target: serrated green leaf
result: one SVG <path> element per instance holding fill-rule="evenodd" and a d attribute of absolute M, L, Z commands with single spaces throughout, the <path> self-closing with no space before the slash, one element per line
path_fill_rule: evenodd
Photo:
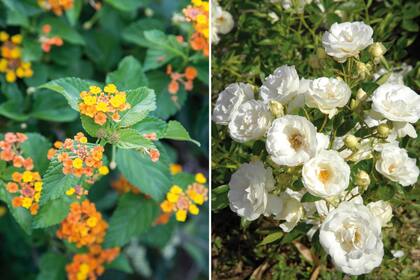
<path fill-rule="evenodd" d="M 33 107 L 30 116 L 41 120 L 59 122 L 67 122 L 74 121 L 78 116 L 77 112 L 70 108 L 66 100 L 63 96 L 51 92 L 46 90 L 39 90 L 34 94 L 34 98 Z"/>
<path fill-rule="evenodd" d="M 141 234 L 151 227 L 159 213 L 159 206 L 152 200 L 143 198 L 143 196 L 130 194 L 125 194 L 120 199 L 116 209 L 109 221 L 109 226 L 105 241 L 105 246 L 107 247 L 122 246 L 131 240 L 130 239 Z"/>
<path fill-rule="evenodd" d="M 143 137 L 137 130 L 128 128 L 126 129 L 122 129 L 118 131 L 119 139 L 118 143 L 116 144 L 118 148 L 125 149 L 130 149 L 151 148 L 155 148 L 155 147 L 152 141 Z"/>
<path fill-rule="evenodd" d="M 46 252 L 48 253 L 43 254 L 39 262 L 39 266 L 40 272 L 37 276 L 36 280 L 46 280 L 44 279 L 53 280 L 66 280 L 66 274 L 65 267 L 67 260 L 65 256 L 61 254 L 50 252 Z"/>
<path fill-rule="evenodd" d="M 38 171 L 42 174 L 47 170 L 49 162 L 47 155 L 49 150 L 51 146 L 50 142 L 44 137 L 42 135 L 35 133 L 27 133 L 28 140 L 21 144 L 22 151 L 25 157 L 29 157 L 33 159 L 34 166 L 34 170 Z"/>
<path fill-rule="evenodd" d="M 117 70 L 108 74 L 106 78 L 106 83 L 113 83 L 117 86 L 119 90 L 125 90 L 134 89 L 143 86 L 147 86 L 148 82 L 147 78 L 144 73 L 142 66 L 139 61 L 132 56 L 128 56 L 123 58 L 119 64 Z"/>
<path fill-rule="evenodd" d="M 65 97 L 70 107 L 79 112 L 79 107 L 78 105 L 80 97 L 80 92 L 83 91 L 88 90 L 91 84 L 87 81 L 78 78 L 72 77 L 64 78 L 51 81 L 39 87 L 40 88 L 48 89 L 59 93 Z"/>
<path fill-rule="evenodd" d="M 120 126 L 127 127 L 135 124 L 142 120 L 152 111 L 156 109 L 156 99 L 154 91 L 145 87 L 141 87 L 136 89 L 127 91 L 127 101 L 131 106 L 131 108 L 121 116 Z"/>
<path fill-rule="evenodd" d="M 68 213 L 70 209 L 71 199 L 67 197 L 63 197 L 55 200 L 50 200 L 43 205 L 41 205 L 39 211 L 35 217 L 33 223 L 33 228 L 44 228 L 58 224 L 63 220 L 64 220 Z"/>
<path fill-rule="evenodd" d="M 284 234 L 280 231 L 278 231 L 273 233 L 272 233 L 266 236 L 258 245 L 259 246 L 269 244 L 274 242 L 280 239 L 283 235 Z"/>
<path fill-rule="evenodd" d="M 152 162 L 148 155 L 135 150 L 131 150 L 117 149 L 116 158 L 117 167 L 124 176 L 130 183 L 139 188 L 142 192 L 151 196 L 154 200 L 159 201 L 163 199 L 170 187 L 171 183 L 169 168 L 169 165 L 161 159 L 157 162 Z"/>
<path fill-rule="evenodd" d="M 169 139 L 181 141 L 189 141 L 197 145 L 198 146 L 200 146 L 200 143 L 192 139 L 187 131 L 182 125 L 182 124 L 177 121 L 170 121 L 166 130 L 164 137 L 161 138 L 165 139 Z"/>
<path fill-rule="evenodd" d="M 175 232 L 177 221 L 172 217 L 167 224 L 163 224 L 157 225 L 152 227 L 140 237 L 140 242 L 150 246 L 162 249 L 166 246 L 172 237 L 174 232 Z"/>
<path fill-rule="evenodd" d="M 155 19 L 151 18 L 147 18 L 145 19 L 141 19 L 133 23 L 126 28 L 124 30 L 122 35 L 123 39 L 131 43 L 133 43 L 143 47 L 148 47 L 148 45 L 144 36 L 144 31 L 151 30 L 164 30 L 165 26 L 162 21 Z"/>
<path fill-rule="evenodd" d="M 84 115 L 80 115 L 81 122 L 84 129 L 89 135 L 93 137 L 97 137 L 97 133 L 101 126 L 95 123 L 93 119 L 89 117 Z"/>
<path fill-rule="evenodd" d="M 43 181 L 43 188 L 40 202 L 41 206 L 49 202 L 48 201 L 56 199 L 65 196 L 65 192 L 70 188 L 75 186 L 79 183 L 81 179 L 74 176 L 75 175 L 69 174 L 65 175 L 62 170 L 63 166 L 60 162 L 59 163 L 55 157 L 50 162 L 48 169 L 42 179 Z"/>
<path fill-rule="evenodd" d="M 166 122 L 158 118 L 148 116 L 141 121 L 131 127 L 141 133 L 141 135 L 152 133 L 156 133 L 157 138 L 159 139 L 163 137 L 166 130 L 167 126 Z"/>

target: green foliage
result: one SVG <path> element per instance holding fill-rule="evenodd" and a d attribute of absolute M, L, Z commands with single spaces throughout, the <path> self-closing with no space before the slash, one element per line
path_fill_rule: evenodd
<path fill-rule="evenodd" d="M 110 220 L 109 227 L 106 237 L 105 246 L 110 247 L 121 246 L 127 243 L 132 238 L 141 234 L 151 227 L 159 212 L 158 206 L 152 201 L 136 195 L 126 194 L 120 198 L 116 209 Z M 137 215 L 141 212 L 141 218 Z"/>
<path fill-rule="evenodd" d="M 196 247 L 193 254 L 180 254 L 180 248 L 172 242 L 181 236 L 198 235 L 184 231 L 188 223 L 181 224 L 172 219 L 166 225 L 153 225 L 160 212 L 159 206 L 172 184 L 181 180 L 193 178 L 193 173 L 207 169 L 208 150 L 197 148 L 195 144 L 208 146 L 207 139 L 193 129 L 199 121 L 208 130 L 208 116 L 207 111 L 198 121 L 194 113 L 199 109 L 208 110 L 208 58 L 191 49 L 189 42 L 193 30 L 191 24 L 179 24 L 171 22 L 172 13 L 181 11 L 189 3 L 185 1 L 110 0 L 100 1 L 73 0 L 74 5 L 60 16 L 42 9 L 35 0 L 0 0 L 0 29 L 11 35 L 22 34 L 22 59 L 31 63 L 32 77 L 17 80 L 13 83 L 6 82 L 4 73 L 0 73 L 0 103 L 1 133 L 12 131 L 25 133 L 29 138 L 22 146 L 23 156 L 33 158 L 35 171 L 40 172 L 43 182 L 39 211 L 32 216 L 27 209 L 12 206 L 13 195 L 5 187 L 13 172 L 22 170 L 0 160 L 0 208 L 7 211 L 0 215 L 0 251 L 0 270 L 5 272 L 2 279 L 66 279 L 65 267 L 71 260 L 73 255 L 86 249 L 78 249 L 70 243 L 57 239 L 56 232 L 61 221 L 66 217 L 73 202 L 80 202 L 75 195 L 67 195 L 66 191 L 79 185 L 89 191 L 89 196 L 110 226 L 106 238 L 107 246 L 121 246 L 121 255 L 106 267 L 104 278 L 114 278 L 117 269 L 123 277 L 137 277 L 143 272 L 126 252 L 133 242 L 143 247 L 156 277 L 177 277 L 193 271 L 200 280 L 207 272 L 207 268 L 201 265 L 208 254 L 207 248 Z M 88 138 L 89 146 L 100 145 L 104 147 L 104 164 L 110 167 L 110 174 L 91 185 L 86 182 L 86 178 L 63 174 L 63 165 L 54 158 L 48 161 L 47 154 L 55 141 L 73 137 L 77 132 L 83 132 Z M 103 88 L 108 83 L 114 83 L 120 91 L 126 92 L 131 108 L 121 113 L 120 121 L 98 125 L 93 119 L 79 113 L 80 94 L 94 84 Z M 199 72 L 191 90 L 187 93 L 182 83 L 176 95 L 169 93 L 168 88 L 171 77 L 165 72 L 169 62 L 175 72 L 183 73 L 187 66 L 194 66 Z M 120 195 L 110 187 L 121 175 L 141 191 L 141 195 L 128 194 Z M 62 46 L 54 46 L 47 52 L 42 45 L 45 37 L 59 36 L 63 41 Z M 190 165 L 184 175 L 171 176 L 169 165 L 173 163 Z M 153 148 L 159 150 L 160 158 L 156 163 L 151 161 L 149 154 Z M 200 223 L 200 235 L 207 239 L 208 227 Z M 162 250 L 173 250 L 177 253 L 167 259 Z M 42 30 L 47 23 L 52 30 L 46 35 Z M 182 270 L 175 269 L 174 263 L 181 263 Z M 179 42 L 175 36 L 183 36 L 184 43 Z M 102 5 L 97 11 L 94 7 L 95 2 Z M 203 210 L 200 216 L 207 215 Z M 157 139 L 150 140 L 151 135 Z"/>

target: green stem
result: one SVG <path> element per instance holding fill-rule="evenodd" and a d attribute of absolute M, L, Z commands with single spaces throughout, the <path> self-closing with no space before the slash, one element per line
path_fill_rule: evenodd
<path fill-rule="evenodd" d="M 325 114 L 324 120 L 320 129 L 319 132 L 322 132 L 324 129 L 328 121 L 328 116 L 329 115 Z"/>

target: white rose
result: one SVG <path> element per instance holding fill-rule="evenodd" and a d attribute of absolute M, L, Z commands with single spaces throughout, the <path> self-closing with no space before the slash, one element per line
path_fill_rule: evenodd
<path fill-rule="evenodd" d="M 420 96 L 408 87 L 403 85 L 386 83 L 378 87 L 374 92 L 372 96 L 372 109 L 382 115 L 389 120 L 400 122 L 408 122 L 413 123 L 417 122 L 420 117 Z"/>
<path fill-rule="evenodd" d="M 251 85 L 243 83 L 235 83 L 231 84 L 219 94 L 216 104 L 214 109 L 212 118 L 214 122 L 218 124 L 227 125 L 236 111 L 237 111 L 240 105 L 246 101 L 254 99 L 254 95 L 253 90 Z"/>
<path fill-rule="evenodd" d="M 285 104 L 291 100 L 295 97 L 299 89 L 299 77 L 295 69 L 295 66 L 291 66 L 283 65 L 275 70 L 274 73 L 269 75 L 265 80 L 263 84 L 260 89 L 260 96 L 266 103 L 271 100 L 275 100 Z"/>
<path fill-rule="evenodd" d="M 341 63 L 345 62 L 347 58 L 352 57 L 357 57 L 360 51 L 364 49 L 373 43 L 372 34 L 373 36 L 373 30 L 370 26 L 365 24 L 362 22 L 346 22 L 344 23 L 335 23 L 331 26 L 329 31 L 325 32 L 322 38 L 322 42 L 324 47 L 327 54 L 331 56 L 337 61 Z"/>
<path fill-rule="evenodd" d="M 351 96 L 351 90 L 347 84 L 344 81 L 333 78 L 328 78 L 324 77 L 313 80 L 310 86 L 306 96 L 306 104 L 308 107 L 317 108 L 323 113 L 329 115 L 329 118 L 331 118 L 338 112 L 337 108 L 344 107 L 348 102 Z"/>
<path fill-rule="evenodd" d="M 373 215 L 379 219 L 380 221 L 382 226 L 384 226 L 389 222 L 391 221 L 392 215 L 392 208 L 390 204 L 390 203 L 380 200 L 378 201 L 369 203 L 367 206 Z"/>
<path fill-rule="evenodd" d="M 346 162 L 342 159 L 337 151 L 331 150 L 324 150 L 320 152 L 313 158 L 308 161 L 303 165 L 302 174 L 303 183 L 307 191 L 313 195 L 324 198 L 335 196 L 343 192 L 348 186 L 350 178 L 350 168 Z"/>
<path fill-rule="evenodd" d="M 276 3 L 281 2 L 282 7 L 286 10 L 288 10 L 294 8 L 300 13 L 302 13 L 304 10 L 304 6 L 307 4 L 309 4 L 313 1 L 311 0 L 271 0 L 272 3 Z"/>
<path fill-rule="evenodd" d="M 212 17 L 211 24 L 212 22 L 211 35 L 211 40 L 213 44 L 217 44 L 218 43 L 220 39 L 218 35 L 219 34 L 226 34 L 230 32 L 233 28 L 234 26 L 234 22 L 231 14 L 228 12 L 222 9 L 216 1 L 212 1 L 211 8 L 212 6 Z"/>
<path fill-rule="evenodd" d="M 267 204 L 268 194 L 269 191 L 273 190 L 275 181 L 273 177 L 271 168 L 265 169 L 263 163 L 259 160 L 254 162 L 242 164 L 240 167 L 232 176 L 229 183 L 229 188 L 228 197 L 231 210 L 235 212 L 240 216 L 250 221 L 257 219 L 260 215 L 265 213 Z"/>
<path fill-rule="evenodd" d="M 384 254 L 383 244 L 381 238 L 381 223 L 369 210 L 366 206 L 349 202 L 343 202 L 334 210 L 330 212 L 321 226 L 319 239 L 321 244 L 326 252 L 331 256 L 333 261 L 337 268 L 347 274 L 354 275 L 358 275 L 368 273 L 380 265 Z"/>
<path fill-rule="evenodd" d="M 299 82 L 299 88 L 295 96 L 288 102 L 287 107 L 287 113 L 290 114 L 297 114 L 297 113 L 299 109 L 304 107 L 305 103 L 305 97 L 309 89 L 310 83 L 311 85 L 312 80 L 302 78 Z"/>
<path fill-rule="evenodd" d="M 279 220 L 283 220 L 286 221 L 279 225 L 281 229 L 285 232 L 290 232 L 295 227 L 302 217 L 304 212 L 303 206 L 300 201 L 301 195 L 297 192 L 290 189 L 286 189 L 286 191 L 281 193 L 279 196 L 270 195 L 269 203 L 268 203 L 266 215 L 274 215 L 274 219 Z"/>
<path fill-rule="evenodd" d="M 329 136 L 326 135 L 322 133 L 317 133 L 316 135 L 317 143 L 317 147 L 316 149 L 318 154 L 321 151 L 326 150 L 328 149 L 330 141 Z"/>
<path fill-rule="evenodd" d="M 304 117 L 291 115 L 287 115 L 273 121 L 273 123 L 267 134 L 266 147 L 268 152 L 275 163 L 279 165 L 296 166 L 301 164 L 307 161 L 315 155 L 317 150 L 317 134 L 315 126 Z"/>
<path fill-rule="evenodd" d="M 407 186 L 415 184 L 419 175 L 419 169 L 416 165 L 416 159 L 409 158 L 406 150 L 398 147 L 396 143 L 391 143 L 383 145 L 382 144 L 380 156 L 375 165 L 376 170 L 391 181 L 397 182 L 403 186 Z"/>
<path fill-rule="evenodd" d="M 232 138 L 234 140 L 241 143 L 253 140 L 256 140 L 264 137 L 267 131 L 271 124 L 273 117 L 266 104 L 265 105 L 262 101 L 250 100 L 240 105 L 237 111 L 233 116 L 228 126 L 230 135 Z"/>

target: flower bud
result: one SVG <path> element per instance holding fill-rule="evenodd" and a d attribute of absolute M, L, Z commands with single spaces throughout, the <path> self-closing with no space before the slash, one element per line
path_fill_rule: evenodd
<path fill-rule="evenodd" d="M 382 123 L 384 124 L 380 124 L 377 128 L 377 131 L 380 137 L 385 138 L 387 138 L 389 135 L 391 130 L 387 124 L 386 123 Z"/>
<path fill-rule="evenodd" d="M 284 116 L 284 109 L 283 105 L 279 102 L 274 100 L 270 100 L 269 104 L 269 108 L 272 114 L 277 118 Z"/>
<path fill-rule="evenodd" d="M 357 174 L 356 175 L 355 181 L 356 185 L 362 188 L 362 189 L 366 190 L 367 188 L 370 184 L 370 178 L 367 172 L 363 170 L 359 170 Z"/>
<path fill-rule="evenodd" d="M 353 111 L 355 111 L 359 105 L 360 104 L 359 101 L 358 101 L 354 99 L 352 99 L 350 103 L 350 109 Z"/>
<path fill-rule="evenodd" d="M 34 93 L 36 91 L 35 87 L 28 87 L 27 90 L 27 94 L 30 95 Z"/>
<path fill-rule="evenodd" d="M 357 72 L 359 77 L 362 77 L 360 78 L 364 79 L 369 76 L 370 76 L 371 73 L 370 72 L 371 68 L 369 64 L 366 64 L 362 62 L 357 62 L 356 65 Z"/>
<path fill-rule="evenodd" d="M 359 146 L 359 141 L 357 137 L 353 135 L 350 134 L 345 137 L 344 142 L 346 146 L 347 147 L 353 150 L 358 148 Z"/>
<path fill-rule="evenodd" d="M 379 58 L 383 56 L 386 52 L 387 51 L 385 47 L 382 43 L 376 42 L 369 47 L 369 51 L 371 55 L 375 58 Z"/>
<path fill-rule="evenodd" d="M 357 101 L 362 102 L 366 100 L 367 98 L 368 97 L 366 92 L 361 88 L 359 88 L 359 90 L 357 92 L 356 96 L 356 100 L 359 100 Z"/>
<path fill-rule="evenodd" d="M 318 58 L 321 59 L 326 59 L 327 57 L 327 55 L 324 49 L 325 48 L 318 48 L 316 52 Z"/>
<path fill-rule="evenodd" d="M 117 166 L 117 165 L 115 161 L 111 161 L 109 165 L 109 167 L 111 170 L 115 170 Z"/>

